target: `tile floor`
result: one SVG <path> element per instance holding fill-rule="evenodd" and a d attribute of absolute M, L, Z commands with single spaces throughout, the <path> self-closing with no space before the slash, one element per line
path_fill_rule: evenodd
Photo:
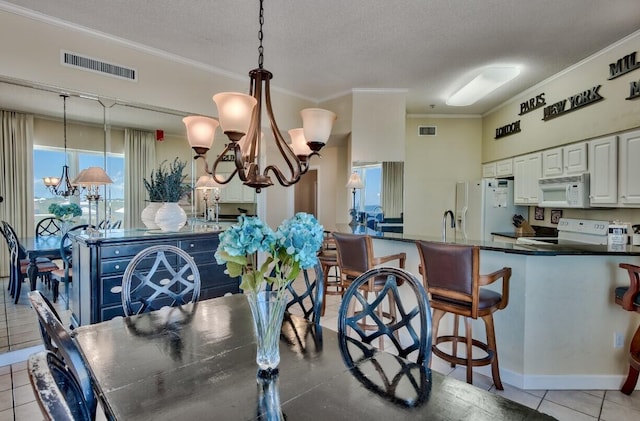
<path fill-rule="evenodd" d="M 4 304 L 0 311 L 0 421 L 23 421 L 41 420 L 42 416 L 30 386 L 26 370 L 26 359 L 30 353 L 36 352 L 42 349 L 36 318 L 29 306 L 26 294 L 28 289 L 24 287 L 18 305 L 13 304 L 6 289 L 7 283 L 6 279 L 0 279 L 0 296 Z M 598 391 L 584 390 L 521 390 L 505 384 L 505 391 L 498 391 L 494 388 L 491 378 L 478 374 L 474 374 L 474 385 L 494 393 L 499 393 L 507 398 L 556 417 L 559 421 L 590 420 L 623 421 L 640 421 L 640 391 L 636 391 L 631 396 L 627 396 L 616 390 L 602 390 Z M 337 325 L 337 314 L 340 301 L 338 296 L 328 296 L 326 313 L 322 321 L 324 327 L 335 330 Z M 463 366 L 452 370 L 445 362 L 434 357 L 432 369 L 465 381 L 465 372 Z M 69 317 L 59 302 L 57 306 L 62 317 Z M 49 297 L 51 291 L 45 291 Z"/>

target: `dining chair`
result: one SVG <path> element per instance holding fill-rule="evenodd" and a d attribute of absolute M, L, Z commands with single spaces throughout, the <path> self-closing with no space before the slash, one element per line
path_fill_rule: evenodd
<path fill-rule="evenodd" d="M 42 236 L 57 235 L 61 234 L 61 222 L 59 218 L 53 217 L 47 217 L 38 222 L 36 226 L 36 236 Z"/>
<path fill-rule="evenodd" d="M 64 283 L 65 289 L 65 309 L 69 309 L 68 297 L 69 295 L 69 284 L 72 280 L 73 275 L 72 266 L 72 242 L 69 238 L 69 232 L 80 231 L 88 228 L 89 224 L 82 224 L 73 227 L 66 233 L 62 236 L 60 244 L 60 259 L 61 257 L 63 267 L 55 270 L 51 272 L 53 302 L 56 303 L 59 293 L 59 286 L 60 282 Z"/>
<path fill-rule="evenodd" d="M 82 391 L 73 374 L 65 365 L 63 361 L 55 354 L 49 351 L 42 351 L 29 356 L 27 365 L 29 380 L 41 411 L 46 420 L 57 421 L 88 421 L 92 419 L 90 410 L 84 399 Z"/>
<path fill-rule="evenodd" d="M 335 240 L 331 232 L 325 232 L 323 242 L 318 257 L 323 274 L 324 292 L 324 296 L 322 302 L 322 306 L 321 315 L 324 315 L 326 307 L 326 301 L 325 297 L 329 295 L 337 295 L 342 296 L 344 291 L 342 285 L 338 262 L 337 250 Z"/>
<path fill-rule="evenodd" d="M 333 232 L 336 246 L 342 287 L 345 291 L 354 279 L 377 266 L 396 261 L 400 269 L 405 267 L 406 256 L 405 252 L 378 257 L 374 257 L 373 242 L 371 236 Z M 371 293 L 377 296 L 387 282 L 385 277 L 376 278 L 372 276 L 368 282 L 360 286 L 364 293 L 365 299 Z M 393 293 L 386 296 L 389 301 L 386 311 L 380 307 L 381 315 L 387 324 L 394 324 L 396 317 L 394 313 L 396 306 L 392 301 L 394 297 Z M 378 326 L 370 324 L 364 319 L 360 324 L 366 329 L 377 330 Z M 397 279 L 400 284 L 404 281 L 401 277 Z M 380 347 L 384 346 L 381 340 Z"/>
<path fill-rule="evenodd" d="M 146 248 L 137 254 L 128 264 L 123 275 L 121 297 L 124 312 L 126 316 L 152 311 L 168 306 L 172 307 L 198 301 L 201 287 L 200 273 L 192 257 L 185 251 L 177 247 L 169 245 L 158 245 Z"/>
<path fill-rule="evenodd" d="M 304 318 L 319 325 L 322 312 L 324 294 L 323 271 L 319 262 L 313 268 L 301 270 L 302 279 L 298 278 L 289 283 L 286 287 L 292 298 L 286 303 L 285 311 L 291 312 L 291 309 L 300 310 Z M 303 280 L 305 285 L 301 288 L 302 282 Z"/>
<path fill-rule="evenodd" d="M 398 356 L 413 360 L 418 364 L 425 364 L 429 362 L 431 353 L 431 313 L 426 293 L 421 283 L 414 275 L 400 268 L 384 267 L 369 270 L 351 282 L 344 295 L 338 314 L 338 333 L 340 347 L 346 347 L 351 332 L 355 333 L 358 340 L 370 346 L 376 339 L 385 340 L 392 343 Z M 387 302 L 394 306 L 397 319 L 393 324 L 385 323 L 382 316 L 382 308 Z M 363 287 L 373 280 L 380 284 L 380 291 L 374 300 L 370 302 Z M 375 329 L 365 328 L 362 322 L 367 318 L 373 319 Z M 402 298 L 397 287 L 401 284 L 405 286 Z"/>
<path fill-rule="evenodd" d="M 620 262 L 619 267 L 623 269 L 627 270 L 629 278 L 629 286 L 619 287 L 615 288 L 615 302 L 627 311 L 640 313 L 640 266 Z M 630 395 L 633 391 L 637 383 L 640 372 L 640 324 L 632 337 L 629 347 L 629 369 L 627 377 L 621 389 L 622 394 Z"/>
<path fill-rule="evenodd" d="M 72 338 L 71 333 L 64 326 L 58 314 L 47 298 L 39 291 L 31 291 L 28 296 L 32 307 L 35 311 L 38 318 L 40 328 L 45 348 L 60 358 L 73 375 L 82 392 L 82 395 L 91 415 L 91 419 L 95 418 L 97 404 L 97 400 L 93 391 L 91 378 L 83 360 L 79 350 Z"/>
<path fill-rule="evenodd" d="M 433 310 L 433 354 L 450 363 L 453 368 L 457 364 L 466 366 L 466 379 L 468 384 L 473 384 L 473 367 L 491 365 L 493 381 L 497 390 L 503 390 L 499 372 L 498 355 L 494 326 L 493 313 L 506 307 L 508 303 L 511 268 L 506 267 L 486 275 L 480 275 L 479 270 L 480 264 L 479 247 L 436 242 L 416 241 L 421 263 L 420 269 L 426 289 L 430 295 L 430 304 Z M 446 313 L 453 314 L 453 334 L 438 336 L 439 323 Z M 473 338 L 471 321 L 479 318 L 484 321 L 486 336 L 486 343 Z M 502 279 L 502 293 L 480 287 L 491 284 Z M 465 319 L 465 336 L 459 335 L 459 315 Z M 483 350 L 482 356 L 474 359 L 473 348 Z M 464 356 L 458 356 L 458 343 L 464 345 Z M 440 348 L 438 344 L 450 344 L 450 348 Z"/>
<path fill-rule="evenodd" d="M 5 221 L 2 221 L 5 237 L 7 241 L 10 257 L 10 271 L 9 288 L 11 296 L 14 297 L 14 303 L 17 304 L 20 298 L 22 284 L 27 275 L 30 262 L 27 258 L 26 252 L 19 242 L 18 238 L 15 231 L 12 226 Z M 59 267 L 47 258 L 36 258 L 37 276 L 42 278 L 47 284 L 50 279 L 50 273 Z"/>

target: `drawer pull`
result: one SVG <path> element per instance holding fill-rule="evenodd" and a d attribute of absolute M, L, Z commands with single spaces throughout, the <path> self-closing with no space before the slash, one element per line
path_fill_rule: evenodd
<path fill-rule="evenodd" d="M 119 250 L 115 250 L 114 254 L 119 255 L 120 253 L 120 251 Z"/>
<path fill-rule="evenodd" d="M 115 265 L 115 269 L 120 269 L 120 265 Z"/>
<path fill-rule="evenodd" d="M 115 286 L 110 289 L 110 291 L 111 293 L 116 294 L 120 294 L 122 290 L 122 287 L 120 286 Z"/>
<path fill-rule="evenodd" d="M 190 248 L 191 248 L 195 247 L 194 243 L 190 243 Z"/>

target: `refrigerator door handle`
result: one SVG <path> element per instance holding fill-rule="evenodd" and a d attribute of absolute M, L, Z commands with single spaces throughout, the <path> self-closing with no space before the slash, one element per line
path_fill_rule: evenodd
<path fill-rule="evenodd" d="M 463 236 L 464 239 L 467 240 L 466 223 L 467 213 L 468 208 L 466 207 L 467 206 L 463 207 L 461 215 L 459 219 L 456 223 L 459 224 L 460 230 L 462 232 Z"/>

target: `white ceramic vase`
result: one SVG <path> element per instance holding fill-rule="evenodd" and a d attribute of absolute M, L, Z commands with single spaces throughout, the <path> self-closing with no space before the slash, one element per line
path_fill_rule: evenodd
<path fill-rule="evenodd" d="M 141 219 L 145 226 L 149 229 L 159 229 L 159 228 L 155 221 L 156 214 L 158 210 L 163 204 L 162 202 L 150 202 L 143 210 L 141 213 Z"/>
<path fill-rule="evenodd" d="M 160 229 L 165 232 L 174 232 L 178 231 L 186 224 L 187 218 L 185 211 L 181 208 L 177 202 L 172 203 L 164 203 L 158 210 L 156 214 L 155 222 Z"/>

